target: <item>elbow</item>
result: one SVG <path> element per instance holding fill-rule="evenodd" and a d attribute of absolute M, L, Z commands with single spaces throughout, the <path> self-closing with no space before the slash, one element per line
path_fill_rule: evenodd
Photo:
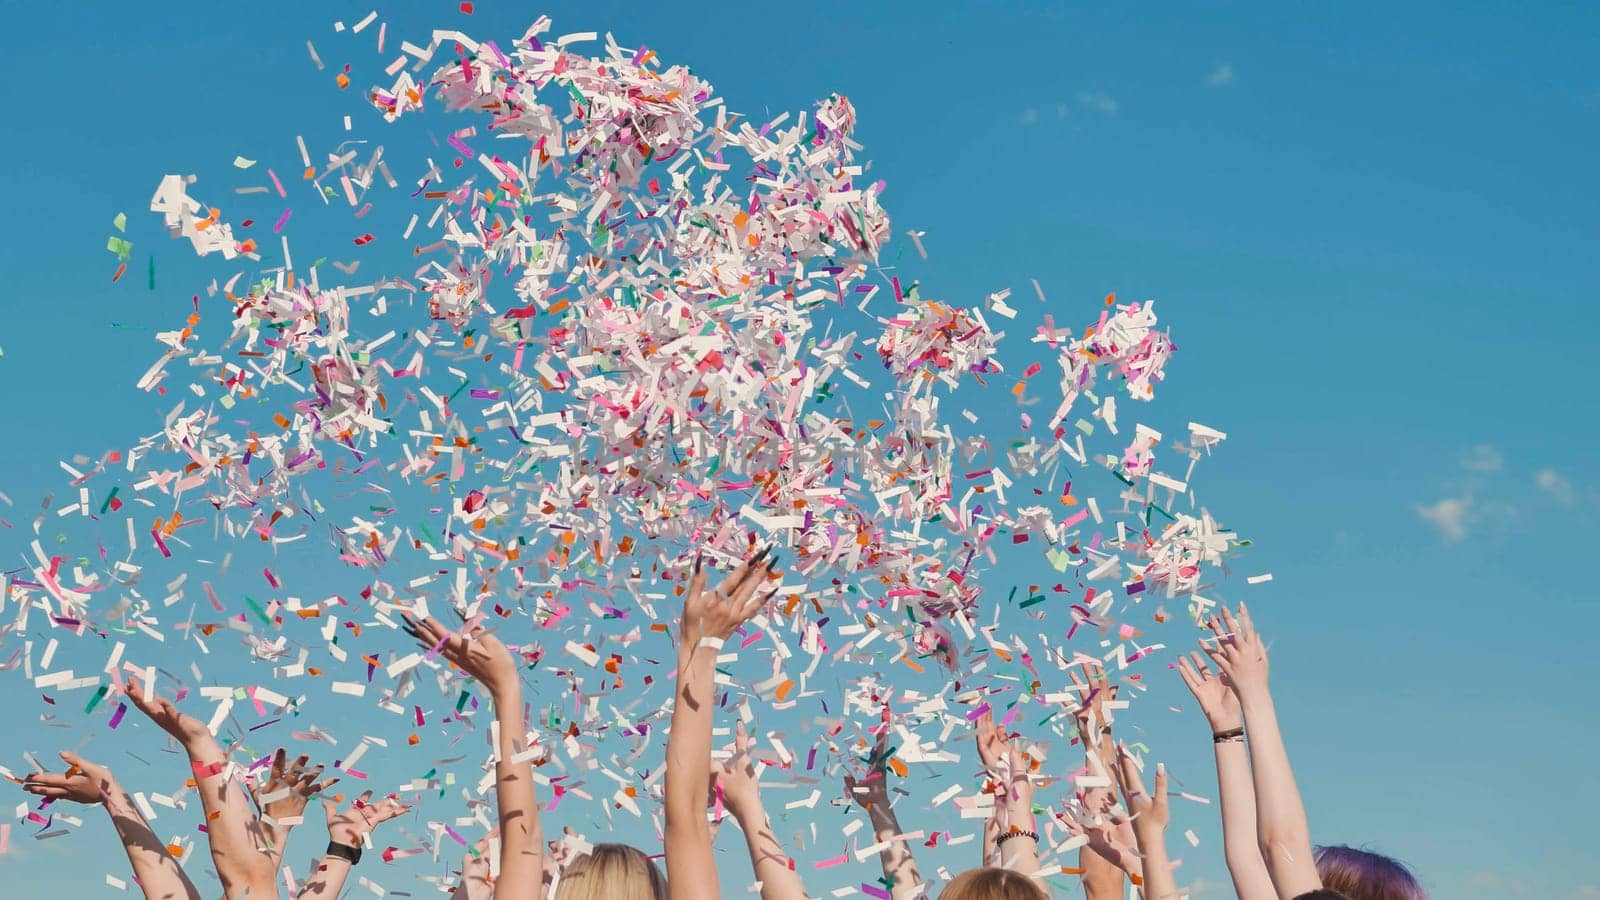
<path fill-rule="evenodd" d="M 1296 829 L 1274 829 L 1269 831 L 1263 831 L 1258 835 L 1257 848 L 1261 859 L 1270 864 L 1273 860 L 1292 860 L 1298 855 L 1310 853 L 1310 840 L 1308 832 Z"/>

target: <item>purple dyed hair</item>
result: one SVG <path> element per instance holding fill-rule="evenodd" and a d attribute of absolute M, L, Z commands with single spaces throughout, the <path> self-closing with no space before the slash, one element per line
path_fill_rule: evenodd
<path fill-rule="evenodd" d="M 1355 900 L 1428 900 L 1427 893 L 1405 864 L 1387 856 L 1343 845 L 1317 847 L 1314 856 L 1317 870 L 1324 886 Z"/>

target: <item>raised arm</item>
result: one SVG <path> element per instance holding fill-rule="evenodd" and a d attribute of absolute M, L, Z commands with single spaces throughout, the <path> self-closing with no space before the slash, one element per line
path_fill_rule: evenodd
<path fill-rule="evenodd" d="M 478 625 L 469 627 L 461 634 L 452 634 L 435 620 L 406 617 L 406 629 L 424 646 L 437 651 L 481 682 L 493 700 L 498 739 L 495 749 L 496 792 L 501 842 L 497 891 L 508 897 L 536 897 L 541 889 L 543 874 L 543 836 L 532 775 L 532 751 L 526 746 L 527 730 L 517 662 L 505 645 Z"/>
<path fill-rule="evenodd" d="M 128 678 L 126 692 L 129 701 L 180 744 L 187 755 L 204 812 L 209 849 L 227 900 L 243 900 L 277 896 L 276 870 L 277 860 L 254 814 L 245 791 L 233 782 L 227 757 L 206 724 L 179 711 L 174 704 L 135 677 Z"/>
<path fill-rule="evenodd" d="M 725 640 L 759 611 L 770 596 L 757 591 L 772 572 L 768 546 L 740 565 L 715 590 L 707 591 L 707 577 L 698 559 L 688 584 L 680 627 L 676 690 L 666 751 L 665 796 L 665 848 L 670 900 L 716 900 L 720 894 L 705 806 L 710 784 L 711 743 L 715 660 Z"/>
<path fill-rule="evenodd" d="M 392 795 L 372 803 L 373 791 L 367 791 L 341 813 L 332 801 L 324 801 L 330 841 L 327 851 L 297 895 L 298 900 L 333 900 L 339 896 L 351 870 L 361 860 L 363 847 L 372 831 L 380 824 L 407 812 L 408 806 Z"/>
<path fill-rule="evenodd" d="M 1178 896 L 1175 880 L 1165 846 L 1165 830 L 1170 821 L 1167 775 L 1163 767 L 1158 766 L 1153 794 L 1146 792 L 1136 762 L 1124 746 L 1120 753 L 1117 770 L 1119 784 L 1130 815 L 1132 828 L 1141 857 L 1143 877 L 1142 893 L 1145 900 L 1177 900 Z"/>
<path fill-rule="evenodd" d="M 1312 852 L 1307 819 L 1282 738 L 1268 686 L 1268 660 L 1264 643 L 1254 628 L 1246 608 L 1242 605 L 1237 619 L 1224 607 L 1220 621 L 1213 617 L 1208 624 L 1215 636 L 1215 646 L 1201 645 L 1231 684 L 1240 704 L 1249 737 L 1247 742 L 1255 791 L 1257 844 L 1279 898 L 1288 900 L 1321 887 Z"/>
<path fill-rule="evenodd" d="M 762 900 L 805 900 L 806 894 L 801 880 L 776 836 L 761 799 L 758 774 L 756 770 L 757 753 L 741 719 L 737 724 L 733 754 L 725 763 L 713 760 L 711 764 L 712 790 L 739 825 L 744 834 L 756 881 L 760 883 Z"/>
<path fill-rule="evenodd" d="M 1225 858 L 1238 900 L 1273 900 L 1277 895 L 1256 840 L 1255 794 L 1245 742 L 1242 713 L 1239 702 L 1226 678 L 1208 668 L 1200 654 L 1192 653 L 1189 659 L 1179 658 L 1178 669 L 1183 681 L 1195 697 L 1213 735 L 1219 789 Z"/>
<path fill-rule="evenodd" d="M 1031 761 L 1023 749 L 1020 739 L 1012 740 L 987 710 L 976 722 L 980 759 L 986 767 L 994 794 L 994 806 L 990 819 L 996 826 L 992 829 L 986 828 L 985 841 L 994 832 L 994 851 L 999 857 L 999 866 L 1032 878 L 1039 871 L 1038 834 L 1032 808 L 1034 789 L 1031 779 Z M 990 853 L 986 846 L 984 863 L 989 865 Z"/>
<path fill-rule="evenodd" d="M 847 796 L 867 811 L 872 825 L 875 842 L 885 846 L 878 856 L 893 900 L 917 900 L 925 895 L 925 889 L 908 841 L 899 840 L 902 831 L 889 799 L 887 738 L 888 730 L 883 728 L 874 749 L 868 774 L 860 779 L 846 773 L 845 784 Z"/>
<path fill-rule="evenodd" d="M 199 900 L 199 893 L 167 848 L 151 829 L 128 793 L 117 782 L 108 768 L 89 762 L 68 750 L 59 754 L 68 767 L 64 774 L 34 773 L 26 777 L 23 787 L 28 792 L 52 802 L 64 800 L 82 804 L 102 806 L 110 816 L 137 880 L 147 900 Z"/>
<path fill-rule="evenodd" d="M 1124 871 L 1136 875 L 1138 868 L 1131 850 L 1132 834 L 1121 835 L 1118 830 L 1126 830 L 1126 822 L 1120 828 L 1108 819 L 1114 796 L 1111 788 L 1094 788 L 1085 793 L 1085 803 L 1095 820 L 1087 827 L 1091 843 L 1078 851 L 1086 900 L 1119 900 L 1123 895 Z M 1114 778 L 1115 752 L 1108 701 L 1115 699 L 1119 687 L 1111 684 L 1101 665 L 1092 662 L 1083 664 L 1084 673 L 1081 678 L 1076 670 L 1069 670 L 1069 676 L 1081 699 L 1074 714 L 1086 760 L 1092 760 L 1091 768 L 1098 774 L 1110 779 Z"/>

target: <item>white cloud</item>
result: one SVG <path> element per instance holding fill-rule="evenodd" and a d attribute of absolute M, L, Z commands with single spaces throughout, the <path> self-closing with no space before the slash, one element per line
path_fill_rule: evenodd
<path fill-rule="evenodd" d="M 1480 896 L 1506 897 L 1511 896 L 1521 897 L 1529 895 L 1533 887 L 1527 882 L 1502 877 L 1490 872 L 1480 872 L 1470 877 L 1467 882 L 1468 887 L 1480 892 Z"/>
<path fill-rule="evenodd" d="M 1079 104 L 1106 115 L 1116 115 L 1120 108 L 1118 102 L 1100 90 L 1080 92 L 1077 97 Z"/>
<path fill-rule="evenodd" d="M 1552 469 L 1543 469 L 1536 473 L 1537 484 L 1541 491 L 1550 496 L 1563 505 L 1571 505 L 1575 500 L 1575 493 L 1571 484 L 1564 478 Z"/>
<path fill-rule="evenodd" d="M 1202 898 L 1232 896 L 1232 884 L 1224 884 L 1205 878 L 1197 878 L 1194 882 L 1190 883 L 1183 892 L 1189 897 L 1198 900 Z"/>
<path fill-rule="evenodd" d="M 1431 505 L 1416 504 L 1414 508 L 1420 517 L 1438 529 L 1442 537 L 1452 542 L 1461 540 L 1466 537 L 1468 516 L 1473 502 L 1470 495 L 1458 498 L 1445 498 Z"/>
<path fill-rule="evenodd" d="M 1224 62 L 1208 76 L 1207 82 L 1214 87 L 1222 87 L 1232 84 L 1234 80 L 1234 72 L 1231 63 Z"/>
<path fill-rule="evenodd" d="M 1038 122 L 1039 118 L 1038 110 L 1030 107 L 1024 110 L 1021 116 L 1021 123 L 1025 125 L 1032 125 Z"/>
<path fill-rule="evenodd" d="M 1499 449 L 1490 444 L 1480 444 L 1472 447 L 1463 452 L 1460 457 L 1460 466 L 1470 471 L 1489 473 L 1499 472 L 1503 467 L 1504 461 L 1503 456 Z"/>

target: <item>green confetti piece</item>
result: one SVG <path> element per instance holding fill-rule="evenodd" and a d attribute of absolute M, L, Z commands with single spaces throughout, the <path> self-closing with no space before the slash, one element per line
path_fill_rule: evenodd
<path fill-rule="evenodd" d="M 107 495 L 99 511 L 103 516 L 108 510 L 113 500 L 117 494 L 120 488 L 113 486 Z"/>
<path fill-rule="evenodd" d="M 126 260 L 130 258 L 134 243 L 113 235 L 108 238 L 106 250 L 113 253 L 121 260 Z"/>
<path fill-rule="evenodd" d="M 95 693 L 84 709 L 85 714 L 91 713 L 109 692 L 109 685 L 102 684 L 97 689 Z"/>
<path fill-rule="evenodd" d="M 458 698 L 455 708 L 456 713 L 460 713 L 465 707 L 470 697 L 470 693 L 464 689 Z"/>
<path fill-rule="evenodd" d="M 439 543 L 438 538 L 430 531 L 426 525 L 418 524 L 418 529 L 426 539 L 424 542 L 430 549 L 437 550 Z"/>
<path fill-rule="evenodd" d="M 148 289 L 154 291 L 156 286 L 155 281 L 155 265 L 153 255 L 150 255 L 148 262 Z"/>
<path fill-rule="evenodd" d="M 120 212 L 113 218 L 113 225 L 120 231 L 126 232 L 126 226 L 127 218 L 125 213 Z"/>
<path fill-rule="evenodd" d="M 247 604 L 250 608 L 265 625 L 272 626 L 272 620 L 267 614 L 264 608 L 249 596 L 245 594 L 244 598 Z"/>

